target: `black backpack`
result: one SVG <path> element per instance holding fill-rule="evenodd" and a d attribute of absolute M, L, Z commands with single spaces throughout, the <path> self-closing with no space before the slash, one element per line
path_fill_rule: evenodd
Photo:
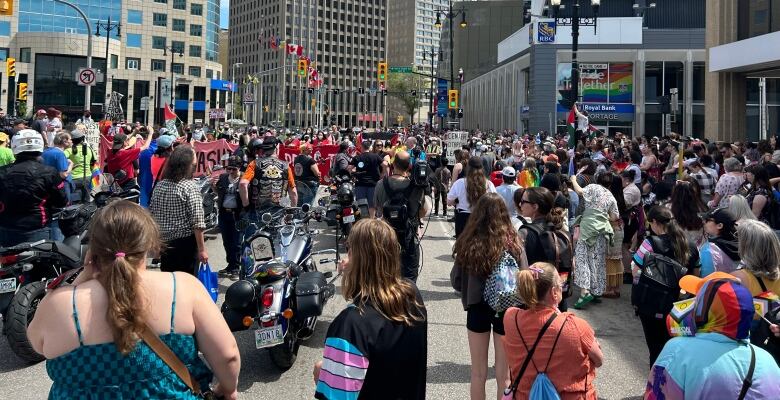
<path fill-rule="evenodd" d="M 780 308 L 767 311 L 762 317 L 753 323 L 750 334 L 750 342 L 754 345 L 763 349 L 770 353 L 774 358 L 777 364 L 780 365 L 780 339 L 773 334 L 770 329 L 770 323 L 775 324 L 780 324 Z M 764 293 L 767 289 L 762 279 L 758 277 L 756 277 Z"/>
<path fill-rule="evenodd" d="M 656 252 L 664 246 L 657 236 L 649 236 L 654 251 L 646 254 L 643 259 L 644 260 L 639 281 L 632 286 L 631 301 L 638 314 L 653 316 L 666 315 L 670 312 L 674 302 L 678 301 L 680 292 L 679 281 L 687 272 L 687 268 L 683 266 L 676 260 Z"/>
<path fill-rule="evenodd" d="M 565 283 L 563 290 L 563 298 L 571 297 L 572 292 L 571 280 L 572 282 L 573 258 L 574 254 L 572 242 L 568 235 L 568 233 L 562 230 L 555 230 L 548 224 L 524 224 L 519 229 L 526 229 L 533 232 L 537 235 L 544 257 L 542 261 L 547 262 L 555 266 L 559 274 Z"/>
<path fill-rule="evenodd" d="M 384 190 L 389 199 L 382 205 L 382 218 L 394 229 L 403 248 L 415 234 L 418 223 L 418 217 L 419 207 L 412 206 L 414 204 L 413 194 L 415 187 L 411 182 L 407 188 L 403 190 L 393 190 L 389 183 L 389 177 L 382 180 Z"/>

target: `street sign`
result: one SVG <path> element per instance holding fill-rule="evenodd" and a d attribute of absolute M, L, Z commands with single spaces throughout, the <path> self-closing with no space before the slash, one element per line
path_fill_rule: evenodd
<path fill-rule="evenodd" d="M 243 99 L 243 103 L 246 105 L 250 105 L 255 103 L 253 93 L 249 92 L 248 92 L 244 94 Z"/>
<path fill-rule="evenodd" d="M 89 68 L 79 68 L 76 78 L 78 82 L 78 85 L 83 86 L 92 86 L 96 85 L 96 70 Z"/>
<path fill-rule="evenodd" d="M 412 73 L 412 67 L 410 66 L 400 66 L 398 67 L 390 67 L 389 69 L 391 73 Z"/>
<path fill-rule="evenodd" d="M 140 111 L 145 111 L 149 110 L 149 97 L 147 96 L 145 96 L 141 98 L 140 103 Z"/>
<path fill-rule="evenodd" d="M 160 85 L 160 95 L 159 108 L 164 108 L 166 103 L 170 102 L 172 89 L 171 86 L 171 79 L 162 79 Z"/>
<path fill-rule="evenodd" d="M 226 113 L 225 109 L 217 108 L 211 108 L 213 109 L 209 109 L 208 116 L 209 114 L 209 119 L 225 119 L 226 115 Z"/>

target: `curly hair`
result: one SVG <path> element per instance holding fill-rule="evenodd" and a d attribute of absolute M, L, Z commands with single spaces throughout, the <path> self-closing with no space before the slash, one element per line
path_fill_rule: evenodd
<path fill-rule="evenodd" d="M 501 196 L 495 193 L 489 193 L 482 196 L 477 203 L 473 206 L 471 215 L 463 231 L 458 237 L 453 248 L 453 254 L 456 264 L 463 266 L 466 271 L 473 275 L 485 278 L 490 274 L 493 268 L 499 261 L 505 250 L 518 260 L 522 255 L 523 247 L 517 231 L 513 228 L 507 208 Z"/>
<path fill-rule="evenodd" d="M 678 182 L 673 188 L 671 196 L 671 210 L 674 218 L 681 228 L 688 230 L 698 230 L 702 229 L 704 222 L 698 214 L 708 210 L 702 199 L 700 187 L 697 181 L 693 177 L 688 177 L 683 180 Z"/>

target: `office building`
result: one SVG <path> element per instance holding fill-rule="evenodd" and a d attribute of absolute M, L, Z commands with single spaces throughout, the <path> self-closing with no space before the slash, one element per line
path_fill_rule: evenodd
<path fill-rule="evenodd" d="M 256 104 L 245 107 L 250 120 L 263 124 L 276 124 L 292 127 L 319 125 L 327 121 L 348 126 L 382 124 L 384 99 L 378 88 L 377 70 L 379 62 L 386 59 L 387 21 L 387 0 L 358 1 L 354 0 L 330 1 L 316 0 L 261 1 L 233 0 L 230 5 L 230 72 L 235 66 L 235 74 L 241 96 L 256 100 Z M 308 76 L 299 76 L 297 63 L 300 58 L 308 58 L 323 81 L 317 88 L 310 86 Z"/>
<path fill-rule="evenodd" d="M 705 0 L 654 0 L 610 0 L 601 2 L 596 28 L 593 23 L 594 14 L 589 2 L 581 1 L 580 14 L 589 24 L 580 27 L 578 59 L 580 66 L 580 105 L 590 113 L 592 125 L 607 133 L 622 132 L 629 135 L 661 136 L 668 131 L 698 137 L 709 135 L 705 128 L 705 80 L 709 79 L 706 72 L 705 27 Z M 565 131 L 568 110 L 558 102 L 562 97 L 559 91 L 569 89 L 571 84 L 572 39 L 570 26 L 556 24 L 549 14 L 549 0 L 533 0 L 530 5 L 531 21 L 500 42 L 497 47 L 497 65 L 489 71 L 475 77 L 467 77 L 461 95 L 461 104 L 464 109 L 463 127 L 470 129 L 531 131 Z M 663 96 L 674 97 L 678 98 L 672 114 L 662 114 Z M 571 9 L 561 9 L 558 17 L 571 17 Z"/>
<path fill-rule="evenodd" d="M 732 141 L 757 140 L 780 135 L 780 0 L 707 0 L 707 17 L 706 44 L 708 52 L 705 97 L 705 110 L 707 117 L 705 125 L 707 137 L 717 140 Z"/>
<path fill-rule="evenodd" d="M 219 0 L 162 0 L 146 1 L 94 0 L 78 2 L 91 23 L 91 31 L 76 11 L 63 4 L 48 0 L 23 0 L 15 3 L 14 16 L 0 17 L 0 58 L 16 58 L 17 82 L 26 82 L 28 86 L 26 106 L 28 113 L 35 109 L 54 107 L 61 110 L 73 122 L 84 108 L 84 87 L 78 85 L 76 76 L 79 68 L 86 67 L 88 35 L 93 35 L 93 68 L 100 70 L 105 81 L 97 79 L 97 85 L 92 88 L 91 110 L 95 116 L 102 116 L 107 93 L 117 92 L 120 96 L 121 111 L 113 108 L 114 118 L 137 121 L 154 120 L 155 109 L 170 101 L 170 91 L 159 94 L 163 81 L 170 81 L 172 73 L 176 82 L 173 92 L 176 113 L 183 122 L 207 122 L 206 110 L 211 99 L 208 89 L 212 78 L 219 79 L 222 73 L 218 62 Z M 0 103 L 8 110 L 13 110 L 15 86 L 2 71 Z M 98 23 L 107 24 L 110 17 L 111 24 L 121 23 L 121 29 L 112 29 L 107 41 L 105 29 L 96 28 Z M 144 96 L 150 99 L 149 111 L 141 111 Z"/>

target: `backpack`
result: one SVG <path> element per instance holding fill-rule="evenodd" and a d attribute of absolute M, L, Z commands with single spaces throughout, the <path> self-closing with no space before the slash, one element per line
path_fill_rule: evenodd
<path fill-rule="evenodd" d="M 644 255 L 644 261 L 639 280 L 632 288 L 631 301 L 638 314 L 655 316 L 668 314 L 679 297 L 680 290 L 679 281 L 687 272 L 687 268 L 683 266 L 676 260 L 655 252 L 663 246 L 657 236 L 649 236 L 654 251 Z"/>
<path fill-rule="evenodd" d="M 486 280 L 483 291 L 483 297 L 488 305 L 498 313 L 506 311 L 508 308 L 522 304 L 522 302 L 517 293 L 516 278 L 519 269 L 516 261 L 512 255 L 505 251 L 499 260 L 499 262 L 493 269 L 491 273 Z"/>
<path fill-rule="evenodd" d="M 382 179 L 383 188 L 389 199 L 382 204 L 382 217 L 395 231 L 402 246 L 402 251 L 406 248 L 410 241 L 415 236 L 418 217 L 419 207 L 412 207 L 413 201 L 412 197 L 415 187 L 411 181 L 407 188 L 403 190 L 393 190 L 390 185 L 389 178 Z"/>
<path fill-rule="evenodd" d="M 567 298 L 571 296 L 572 292 L 572 284 L 573 259 L 574 252 L 572 242 L 567 233 L 561 230 L 553 230 L 549 224 L 524 224 L 519 229 L 528 229 L 536 234 L 544 254 L 544 262 L 548 262 L 555 267 L 564 283 L 563 292 L 563 298 Z"/>
<path fill-rule="evenodd" d="M 773 334 L 770 329 L 770 324 L 780 324 L 780 307 L 773 308 L 767 306 L 768 310 L 759 320 L 753 322 L 750 334 L 750 342 L 754 345 L 763 349 L 770 353 L 774 358 L 777 364 L 780 365 L 780 339 Z M 756 277 L 760 285 L 763 292 L 767 292 L 767 289 L 763 281 L 760 277 Z"/>

